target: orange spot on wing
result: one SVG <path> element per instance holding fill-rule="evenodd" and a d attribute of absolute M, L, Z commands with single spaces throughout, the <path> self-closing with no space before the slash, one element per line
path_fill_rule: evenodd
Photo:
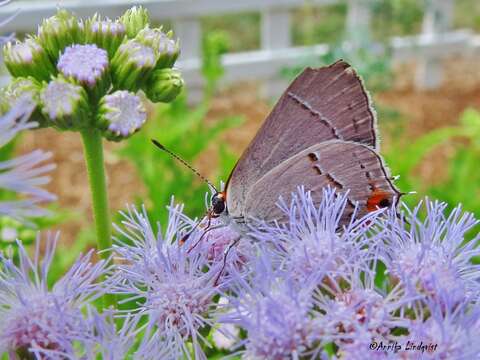
<path fill-rule="evenodd" d="M 386 192 L 381 190 L 375 189 L 370 196 L 367 201 L 367 211 L 374 211 L 378 209 L 379 208 L 387 207 L 391 205 L 390 194 Z"/>

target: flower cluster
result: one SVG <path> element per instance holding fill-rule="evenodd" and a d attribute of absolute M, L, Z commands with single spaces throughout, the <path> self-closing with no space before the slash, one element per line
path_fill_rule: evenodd
<path fill-rule="evenodd" d="M 172 32 L 165 33 L 159 28 L 150 28 L 148 12 L 140 7 L 134 7 L 116 20 L 100 18 L 97 14 L 84 22 L 65 10 L 59 10 L 57 14 L 43 21 L 36 35 L 29 36 L 23 41 L 8 42 L 4 47 L 4 59 L 8 70 L 15 79 L 4 91 L 4 96 L 9 99 L 16 99 L 26 94 L 35 101 L 35 109 L 31 118 L 42 126 L 48 126 L 63 130 L 81 130 L 95 127 L 106 139 L 118 141 L 136 133 L 146 120 L 146 112 L 139 95 L 140 90 L 153 102 L 169 102 L 178 95 L 183 86 L 183 81 L 178 71 L 173 67 L 179 54 L 178 42 L 172 39 Z M 9 109 L 3 106 L 0 110 L 4 112 Z"/>
<path fill-rule="evenodd" d="M 37 238 L 34 257 L 30 258 L 22 243 L 18 242 L 19 258 L 0 253 L 0 328 L 0 353 L 9 353 L 11 358 L 16 358 L 15 354 L 20 358 L 53 359 L 78 358 L 83 355 L 87 355 L 97 342 L 96 335 L 90 319 L 82 312 L 87 309 L 89 304 L 104 293 L 104 287 L 98 280 L 108 273 L 109 268 L 106 261 L 92 262 L 93 251 L 79 257 L 66 274 L 56 282 L 53 287 L 49 287 L 48 271 L 52 262 L 58 236 L 50 234 L 44 244 Z M 43 247 L 45 252 L 41 261 L 40 251 Z"/>
<path fill-rule="evenodd" d="M 116 258 L 110 269 L 103 260 L 95 265 L 89 263 L 90 255 L 79 259 L 73 267 L 50 291 L 47 287 L 46 273 L 53 254 L 53 245 L 47 245 L 45 264 L 40 264 L 38 254 L 30 261 L 21 245 L 20 266 L 15 266 L 12 258 L 0 256 L 0 314 L 5 321 L 0 328 L 0 349 L 21 355 L 28 351 L 40 358 L 71 357 L 81 349 L 83 358 L 90 359 L 100 356 L 114 360 L 132 356 L 137 359 L 206 359 L 216 349 L 247 359 L 319 359 L 330 358 L 353 359 L 471 359 L 480 351 L 476 338 L 480 335 L 480 313 L 478 305 L 479 268 L 471 262 L 480 252 L 477 247 L 479 235 L 467 241 L 467 233 L 479 223 L 470 215 L 456 208 L 446 216 L 445 204 L 426 200 L 424 205 L 398 214 L 393 210 L 380 210 L 341 226 L 339 221 L 347 205 L 345 196 L 325 188 L 321 203 L 316 205 L 310 193 L 300 188 L 291 198 L 291 203 L 280 202 L 279 206 L 289 215 L 287 224 L 250 223 L 250 232 L 241 234 L 216 222 L 214 230 L 208 231 L 205 221 L 198 223 L 184 215 L 181 206 L 170 204 L 168 224 L 164 232 L 154 229 L 145 210 L 131 207 L 122 213 L 123 221 L 116 228 L 114 251 Z M 120 300 L 118 308 L 100 313 L 88 306 L 92 299 L 105 292 L 114 293 Z M 102 283 L 94 280 L 108 273 Z"/>
<path fill-rule="evenodd" d="M 116 272 L 115 291 L 138 303 L 136 315 L 145 320 L 145 335 L 136 354 L 143 359 L 152 359 L 152 352 L 173 359 L 185 357 L 205 358 L 208 347 L 228 348 L 231 354 L 237 353 L 248 359 L 322 358 L 332 356 L 347 359 L 380 358 L 467 358 L 478 351 L 473 339 L 480 334 L 480 325 L 478 308 L 479 268 L 471 262 L 480 252 L 476 247 L 479 237 L 466 242 L 466 233 L 478 223 L 471 215 L 456 208 L 447 217 L 444 203 L 425 201 L 426 216 L 422 221 L 421 205 L 413 210 L 406 209 L 400 216 L 393 210 L 373 212 L 341 227 L 340 220 L 347 205 L 346 196 L 329 189 L 324 190 L 322 202 L 316 207 L 310 193 L 300 189 L 292 197 L 290 203 L 280 202 L 279 207 L 288 214 L 289 222 L 283 225 L 259 223 L 253 224 L 247 234 L 237 234 L 229 227 L 217 228 L 205 234 L 205 220 L 190 233 L 195 224 L 176 207 L 170 206 L 170 220 L 165 234 L 154 233 L 145 211 L 129 209 L 119 233 L 115 249 L 121 260 Z M 431 344 L 429 349 L 412 353 L 406 346 L 409 342 Z M 237 241 L 239 235 L 242 240 L 231 249 L 228 245 Z M 407 249 L 423 248 L 421 254 Z M 400 349 L 391 344 L 402 344 Z"/>

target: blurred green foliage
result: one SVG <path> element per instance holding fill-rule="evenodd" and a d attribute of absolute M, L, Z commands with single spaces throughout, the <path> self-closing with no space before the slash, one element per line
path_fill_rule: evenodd
<path fill-rule="evenodd" d="M 307 2 L 303 7 L 299 8 L 293 12 L 292 27 L 292 39 L 294 45 L 312 45 L 320 43 L 332 43 L 340 41 L 343 34 L 345 19 L 347 12 L 347 5 L 345 2 L 321 7 L 317 7 Z"/>
<path fill-rule="evenodd" d="M 478 170 L 480 163 L 480 113 L 473 109 L 467 109 L 461 116 L 459 125 L 435 129 L 413 140 L 400 136 L 396 142 L 392 143 L 384 154 L 388 164 L 400 177 L 396 182 L 399 188 L 405 191 L 417 191 L 421 196 L 426 195 L 447 202 L 451 209 L 461 203 L 465 209 L 476 214 L 478 219 L 480 215 L 480 174 Z M 437 184 L 425 184 L 415 171 L 427 154 L 439 147 L 448 144 L 453 144 L 454 153 L 446 164 L 447 175 L 445 180 Z M 419 196 L 405 196 L 401 199 L 412 207 L 419 201 Z"/>
<path fill-rule="evenodd" d="M 469 28 L 476 32 L 480 32 L 480 1 L 476 0 L 455 0 L 455 6 L 453 24 L 454 28 Z"/>
<path fill-rule="evenodd" d="M 155 139 L 193 165 L 200 155 L 210 144 L 215 143 L 215 149 L 219 149 L 222 160 L 217 168 L 214 178 L 210 179 L 216 185 L 233 168 L 235 157 L 231 155 L 226 146 L 219 146 L 220 136 L 225 130 L 241 124 L 242 118 L 238 116 L 230 116 L 214 121 L 207 121 L 211 103 L 211 98 L 214 94 L 218 81 L 224 72 L 219 58 L 228 48 L 227 37 L 224 32 L 211 32 L 203 43 L 202 72 L 207 90 L 199 104 L 190 107 L 187 101 L 187 91 L 183 92 L 176 100 L 169 104 L 162 104 L 156 107 L 154 118 L 149 120 L 141 132 L 131 138 L 120 151 L 120 155 L 132 161 L 147 191 L 147 208 L 154 218 L 165 224 L 167 218 L 166 205 L 168 205 L 173 194 L 178 202 L 186 203 L 186 213 L 191 216 L 201 216 L 205 211 L 205 194 L 208 190 L 207 185 L 191 171 L 168 154 L 159 150 L 151 143 L 151 139 Z M 146 200 L 138 199 L 139 203 Z"/>
<path fill-rule="evenodd" d="M 205 42 L 206 38 L 213 36 L 220 31 L 228 34 L 229 40 L 229 50 L 232 52 L 246 51 L 256 49 L 260 47 L 260 14 L 255 12 L 247 12 L 245 13 L 223 14 L 220 16 L 207 16 L 202 19 L 201 24 L 204 37 L 203 41 Z"/>

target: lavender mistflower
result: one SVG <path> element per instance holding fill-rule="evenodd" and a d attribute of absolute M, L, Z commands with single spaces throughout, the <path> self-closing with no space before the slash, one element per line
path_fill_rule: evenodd
<path fill-rule="evenodd" d="M 109 63 L 107 51 L 92 44 L 82 45 L 75 44 L 66 48 L 62 55 L 60 57 L 57 65 L 58 71 L 68 78 L 71 78 L 77 81 L 91 91 L 95 86 L 101 89 L 103 93 L 108 89 L 109 84 L 106 76 Z"/>
<path fill-rule="evenodd" d="M 87 349 L 91 346 L 92 336 L 88 322 L 84 317 L 82 310 L 85 305 L 102 295 L 103 289 L 97 281 L 108 272 L 107 261 L 100 261 L 94 264 L 91 261 L 93 252 L 80 256 L 63 277 L 55 283 L 51 289 L 48 285 L 48 273 L 53 257 L 58 237 L 58 236 L 49 236 L 45 244 L 45 254 L 41 261 L 40 250 L 41 246 L 40 237 L 37 238 L 34 257 L 30 258 L 21 242 L 18 242 L 19 252 L 19 264 L 17 265 L 12 257 L 0 253 L 0 316 L 2 320 L 0 324 L 0 353 L 7 352 L 11 355 L 18 354 L 24 357 L 33 355 L 37 358 L 60 359 L 76 359 L 81 353 L 81 345 Z"/>
<path fill-rule="evenodd" d="M 172 67 L 178 57 L 180 51 L 179 49 L 178 42 L 175 42 L 171 37 L 172 33 L 166 34 L 160 29 L 155 29 L 145 28 L 139 32 L 135 39 L 140 43 L 150 47 L 154 50 L 156 54 L 158 59 L 155 68 L 160 69 Z"/>
<path fill-rule="evenodd" d="M 89 356 L 93 359 L 95 354 L 99 355 L 104 360 L 124 360 L 135 342 L 135 337 L 139 331 L 136 328 L 138 324 L 138 318 L 134 317 L 126 317 L 123 321 L 123 325 L 117 331 L 115 312 L 110 310 L 105 310 L 102 314 L 93 308 L 89 308 L 89 319 L 91 323 L 91 327 L 95 335 L 94 340 L 96 347 L 91 349 Z"/>
<path fill-rule="evenodd" d="M 400 316 L 399 311 L 414 299 L 406 298 L 401 286 L 396 286 L 387 293 L 376 288 L 374 284 L 374 272 L 364 272 L 353 268 L 350 272 L 341 274 L 330 273 L 323 280 L 322 286 L 315 291 L 315 307 L 318 312 L 316 319 L 316 327 L 319 332 L 319 336 L 325 340 L 334 342 L 338 347 L 340 352 L 347 358 L 358 358 L 352 356 L 367 350 L 369 345 L 374 341 L 388 343 L 396 339 L 392 334 L 393 329 L 407 326 L 408 322 Z"/>
<path fill-rule="evenodd" d="M 81 86 L 73 84 L 61 78 L 58 78 L 49 82 L 40 93 L 40 98 L 42 111 L 52 124 L 52 125 L 61 129 L 80 129 L 88 126 L 90 121 L 88 97 L 85 91 Z"/>
<path fill-rule="evenodd" d="M 141 87 L 155 66 L 157 59 L 155 52 L 151 47 L 144 45 L 134 40 L 130 40 L 120 45 L 111 62 L 114 89 L 124 89 L 135 92 Z"/>
<path fill-rule="evenodd" d="M 480 335 L 480 309 L 476 303 L 467 298 L 460 301 L 447 293 L 439 294 L 436 299 L 427 299 L 426 306 L 409 325 L 409 335 L 405 336 L 403 342 L 411 341 L 411 343 L 424 346 L 416 350 L 417 356 L 408 358 L 423 359 L 480 359 L 480 343 L 478 339 Z"/>
<path fill-rule="evenodd" d="M 23 42 L 9 42 L 3 49 L 5 64 L 13 77 L 24 77 L 31 76 L 39 81 L 43 80 L 48 81 L 52 73 L 55 73 L 55 69 L 46 52 L 34 38 L 28 38 Z"/>
<path fill-rule="evenodd" d="M 155 234 L 144 209 L 140 212 L 131 207 L 124 215 L 123 228 L 115 227 L 122 238 L 117 238 L 114 250 L 118 255 L 120 262 L 117 266 L 117 273 L 119 282 L 116 286 L 116 293 L 125 294 L 129 300 L 141 300 L 138 304 L 138 315 L 144 317 L 147 323 L 143 340 L 135 356 L 140 359 L 155 359 L 159 358 L 174 359 L 184 356 L 190 359 L 192 350 L 195 359 L 204 359 L 205 355 L 199 345 L 209 343 L 200 333 L 203 328 L 214 325 L 210 316 L 216 305 L 213 298 L 217 291 L 214 283 L 219 270 L 218 266 L 210 266 L 208 255 L 197 247 L 190 251 L 191 245 L 198 240 L 197 236 L 190 237 L 182 246 L 178 242 L 187 227 L 191 227 L 195 224 L 180 212 L 178 208 L 171 208 L 168 225 L 164 235 L 160 230 Z"/>
<path fill-rule="evenodd" d="M 84 43 L 85 37 L 84 24 L 80 21 L 71 13 L 64 9 L 61 9 L 53 16 L 44 20 L 38 29 L 38 41 L 42 47 L 46 50 L 52 60 L 56 62 L 67 46 L 74 44 L 80 44 Z"/>
<path fill-rule="evenodd" d="M 293 194 L 289 205 L 283 200 L 279 202 L 280 209 L 286 214 L 289 220 L 286 225 L 273 225 L 265 224 L 252 229 L 252 236 L 274 250 L 282 263 L 283 268 L 290 272 L 299 281 L 304 281 L 319 271 L 341 272 L 353 268 L 360 268 L 367 269 L 370 262 L 376 260 L 376 247 L 377 239 L 368 233 L 381 211 L 370 213 L 357 220 L 353 217 L 349 224 L 342 228 L 340 222 L 346 208 L 348 199 L 347 194 L 337 194 L 334 189 L 330 188 L 323 189 L 322 200 L 318 206 L 314 204 L 311 193 L 301 187 Z"/>
<path fill-rule="evenodd" d="M 0 201 L 0 214 L 11 217 L 20 221 L 24 221 L 29 217 L 42 216 L 49 213 L 38 206 L 39 204 L 55 200 L 56 197 L 40 187 L 49 182 L 50 178 L 46 174 L 50 171 L 55 168 L 55 164 L 41 164 L 51 158 L 51 153 L 46 153 L 40 150 L 37 150 L 28 154 L 13 159 L 0 162 L 0 188 L 28 196 L 20 200 Z M 30 116 L 35 106 L 27 100 L 23 98 L 13 105 L 11 110 L 0 118 L 0 148 L 12 140 L 20 131 L 32 128 L 37 124 L 29 121 Z"/>
<path fill-rule="evenodd" d="M 382 232 L 381 237 L 385 244 L 383 248 L 383 257 L 389 274 L 400 281 L 409 293 L 413 294 L 418 293 L 430 296 L 435 296 L 439 293 L 446 292 L 459 301 L 468 296 L 480 296 L 480 266 L 472 263 L 472 257 L 480 255 L 480 248 L 477 247 L 480 236 L 478 235 L 471 241 L 465 242 L 465 234 L 479 222 L 469 213 L 462 213 L 460 206 L 455 208 L 448 217 L 445 215 L 446 203 L 425 201 L 425 205 L 427 212 L 425 220 L 420 220 L 421 203 L 412 211 L 408 210 L 405 219 L 410 225 L 406 225 L 404 220 L 391 212 L 388 218 L 382 221 L 380 225 Z"/>
<path fill-rule="evenodd" d="M 98 121 L 99 127 L 104 130 L 104 136 L 110 140 L 120 140 L 130 136 L 140 129 L 145 122 L 147 117 L 147 112 L 140 98 L 136 95 L 125 90 L 121 90 L 105 96 L 101 99 L 99 107 Z"/>
<path fill-rule="evenodd" d="M 245 340 L 241 340 L 236 346 L 245 346 L 244 357 L 248 359 L 269 359 L 273 360 L 298 359 L 310 353 L 313 345 L 319 340 L 312 337 L 314 330 L 314 323 L 311 316 L 313 307 L 312 290 L 312 284 L 305 283 L 301 286 L 285 272 L 276 271 L 269 257 L 264 255 L 251 265 L 256 266 L 249 277 L 236 273 L 228 292 L 224 295 L 228 300 L 224 310 L 225 314 L 220 317 L 220 322 L 237 326 L 245 330 L 247 334 Z M 316 358 L 315 354 L 309 358 Z"/>
<path fill-rule="evenodd" d="M 104 49 L 108 52 L 109 58 L 112 58 L 118 48 L 122 42 L 126 33 L 125 25 L 117 21 L 113 21 L 109 19 L 101 20 L 99 16 L 95 15 L 91 20 L 87 21 L 86 28 L 86 42 L 90 44 L 93 43 L 99 47 Z"/>

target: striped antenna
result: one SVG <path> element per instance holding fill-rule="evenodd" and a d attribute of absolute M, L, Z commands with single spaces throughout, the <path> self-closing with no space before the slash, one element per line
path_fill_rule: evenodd
<path fill-rule="evenodd" d="M 202 180 L 206 183 L 207 183 L 210 188 L 213 189 L 218 193 L 218 191 L 214 185 L 206 178 L 202 175 L 194 168 L 183 159 L 181 157 L 174 153 L 156 140 L 155 139 L 151 139 L 152 143 L 160 149 L 164 151 L 170 155 L 184 165 L 200 178 Z"/>

